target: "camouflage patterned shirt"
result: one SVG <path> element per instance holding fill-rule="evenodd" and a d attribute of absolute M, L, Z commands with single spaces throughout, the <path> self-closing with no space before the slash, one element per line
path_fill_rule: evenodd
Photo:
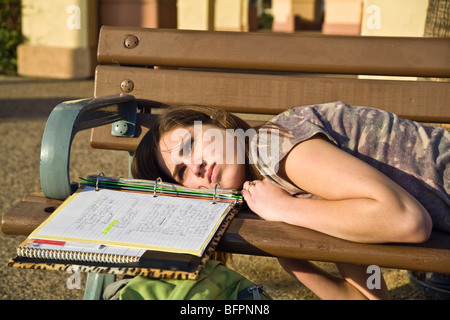
<path fill-rule="evenodd" d="M 258 139 L 254 139 L 251 145 L 251 150 L 257 150 L 258 160 L 253 160 L 262 174 L 295 196 L 313 198 L 315 197 L 284 180 L 277 175 L 278 164 L 295 145 L 319 133 L 325 135 L 333 143 L 341 149 L 373 166 L 401 186 L 422 203 L 431 215 L 434 227 L 450 232 L 450 132 L 440 127 L 425 126 L 416 122 L 401 118 L 391 113 L 371 108 L 351 106 L 341 102 L 291 108 L 277 116 L 259 130 Z M 270 123 L 283 130 L 288 134 L 278 133 Z"/>

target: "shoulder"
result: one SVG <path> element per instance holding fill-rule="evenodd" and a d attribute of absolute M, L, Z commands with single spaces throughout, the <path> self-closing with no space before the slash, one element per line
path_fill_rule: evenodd
<path fill-rule="evenodd" d="M 341 101 L 333 102 L 321 104 L 317 104 L 301 106 L 297 106 L 290 108 L 271 119 L 269 123 L 274 123 L 281 126 L 289 127 L 296 124 L 300 120 L 311 120 L 327 118 L 332 118 L 356 108 L 357 107 L 352 106 Z"/>

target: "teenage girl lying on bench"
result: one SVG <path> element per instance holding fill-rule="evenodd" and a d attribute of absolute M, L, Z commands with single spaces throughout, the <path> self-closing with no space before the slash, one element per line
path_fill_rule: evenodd
<path fill-rule="evenodd" d="M 264 219 L 279 221 L 308 228 L 351 241 L 370 243 L 402 242 L 413 243 L 427 241 L 433 227 L 450 232 L 450 133 L 443 128 L 426 126 L 378 109 L 351 106 L 341 102 L 291 108 L 280 114 L 256 131 L 238 117 L 222 110 L 200 106 L 175 106 L 166 108 L 141 142 L 135 153 L 132 164 L 132 173 L 135 178 L 150 179 L 160 178 L 194 188 L 213 188 L 218 182 L 221 188 L 240 189 L 250 209 Z M 285 259 L 279 259 L 282 266 L 322 299 L 388 299 L 388 291 L 384 282 L 379 290 L 366 288 L 366 266 L 337 263 L 342 279 L 332 276 L 308 261 Z M 244 139 L 252 130 L 257 133 L 251 141 Z"/>

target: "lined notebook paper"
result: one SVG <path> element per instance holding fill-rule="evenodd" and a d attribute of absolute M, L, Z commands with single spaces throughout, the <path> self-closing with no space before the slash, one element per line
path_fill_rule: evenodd
<path fill-rule="evenodd" d="M 206 246 L 222 221 L 232 207 L 231 203 L 219 202 L 213 204 L 209 201 L 203 201 L 182 197 L 175 197 L 160 195 L 156 197 L 148 193 L 124 192 L 101 188 L 97 191 L 92 187 L 87 186 L 77 192 L 67 201 L 54 212 L 50 218 L 30 235 L 30 239 L 60 240 L 148 250 L 153 250 L 177 253 L 184 253 L 201 256 Z"/>

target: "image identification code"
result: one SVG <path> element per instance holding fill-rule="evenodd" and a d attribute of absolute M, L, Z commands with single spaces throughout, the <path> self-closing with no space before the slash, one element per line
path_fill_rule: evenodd
<path fill-rule="evenodd" d="M 180 314 L 185 315 L 204 315 L 210 318 L 215 312 L 220 313 L 227 315 L 268 315 L 270 312 L 269 305 L 257 304 L 252 304 L 248 305 L 242 304 L 226 304 L 221 308 L 216 308 L 213 306 L 194 306 L 187 304 L 187 306 L 181 307 Z"/>

